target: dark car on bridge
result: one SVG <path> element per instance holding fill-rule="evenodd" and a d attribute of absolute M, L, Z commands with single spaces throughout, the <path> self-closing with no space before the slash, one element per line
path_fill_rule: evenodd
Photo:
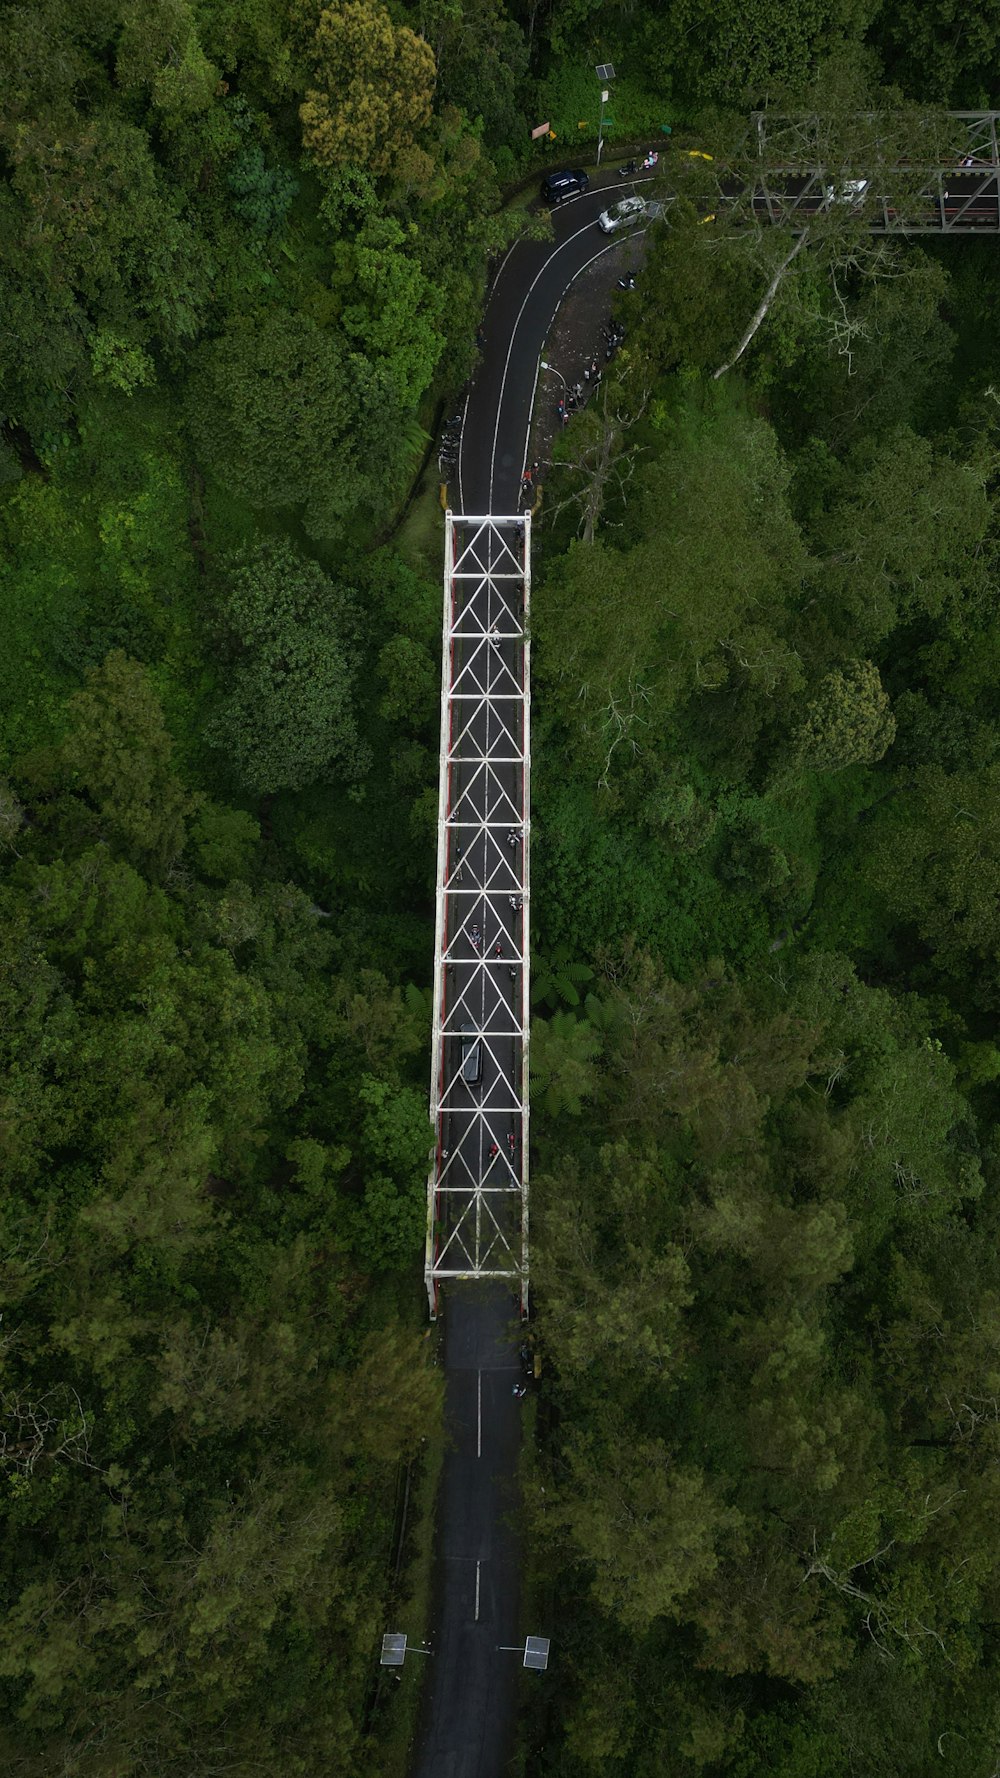
<path fill-rule="evenodd" d="M 556 205 L 568 198 L 587 191 L 589 187 L 589 177 L 584 169 L 562 170 L 550 173 L 543 179 L 541 187 L 541 196 L 548 203 Z"/>
<path fill-rule="evenodd" d="M 475 1027 L 469 1024 L 463 1024 L 461 1028 L 462 1048 L 462 1063 L 461 1067 L 462 1077 L 467 1085 L 478 1085 L 482 1077 L 482 1047 Z"/>

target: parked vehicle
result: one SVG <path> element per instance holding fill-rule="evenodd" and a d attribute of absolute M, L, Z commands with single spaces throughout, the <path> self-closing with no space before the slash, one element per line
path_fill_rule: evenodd
<path fill-rule="evenodd" d="M 844 181 L 839 188 L 827 183 L 824 192 L 824 208 L 834 204 L 845 205 L 853 209 L 861 208 L 869 186 L 869 180 L 861 178 L 852 178 Z"/>
<path fill-rule="evenodd" d="M 600 215 L 597 223 L 604 233 L 609 234 L 641 218 L 646 212 L 646 202 L 641 196 L 635 195 L 622 199 Z"/>
<path fill-rule="evenodd" d="M 467 1085 L 478 1085 L 482 1077 L 482 1047 L 473 1025 L 463 1024 L 461 1028 L 462 1042 L 462 1061 L 461 1066 L 462 1078 Z"/>
<path fill-rule="evenodd" d="M 570 170 L 566 169 L 550 173 L 542 180 L 541 195 L 544 201 L 557 206 L 566 199 L 586 192 L 589 187 L 589 176 L 584 169 Z"/>

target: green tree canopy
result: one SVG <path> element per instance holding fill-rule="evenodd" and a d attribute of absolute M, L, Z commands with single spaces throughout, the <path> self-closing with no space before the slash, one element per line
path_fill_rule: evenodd
<path fill-rule="evenodd" d="M 884 756 L 895 736 L 895 721 L 877 669 L 871 661 L 855 661 L 825 677 L 807 708 L 806 717 L 796 733 L 796 748 L 803 763 L 819 771 L 837 771 L 853 764 L 874 764 Z"/>
<path fill-rule="evenodd" d="M 321 166 L 358 165 L 377 175 L 389 173 L 430 119 L 435 77 L 434 55 L 428 43 L 405 25 L 395 25 L 388 11 L 372 0 L 340 0 L 339 5 L 321 10 L 313 41 L 312 58 L 317 84 L 310 89 L 301 110 L 305 148 Z"/>
<path fill-rule="evenodd" d="M 346 346 L 340 335 L 304 316 L 273 308 L 259 317 L 236 320 L 205 352 L 189 389 L 189 409 L 196 442 L 203 461 L 225 488 L 265 509 L 301 509 L 306 528 L 316 536 L 337 535 L 359 503 L 365 506 L 385 499 L 386 480 L 398 458 L 399 440 L 392 444 L 390 422 L 398 394 L 386 377 Z"/>
<path fill-rule="evenodd" d="M 230 662 L 228 690 L 208 729 L 209 740 L 228 755 L 241 781 L 256 793 L 299 787 L 336 765 L 343 779 L 357 776 L 364 762 L 355 716 L 353 636 L 356 622 L 349 598 L 312 562 L 297 555 L 286 542 L 272 538 L 228 560 L 220 574 L 217 612 Z"/>

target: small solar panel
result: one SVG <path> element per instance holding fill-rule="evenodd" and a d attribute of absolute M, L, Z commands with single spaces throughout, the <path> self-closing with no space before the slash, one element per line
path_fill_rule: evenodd
<path fill-rule="evenodd" d="M 595 71 L 598 79 L 602 81 L 607 80 L 615 79 L 615 70 L 613 64 L 601 64 L 596 66 Z"/>
<path fill-rule="evenodd" d="M 544 1672 L 547 1668 L 550 1644 L 550 1639 L 533 1636 L 527 1636 L 525 1644 L 523 1663 L 523 1667 Z"/>
<path fill-rule="evenodd" d="M 400 1667 L 404 1664 L 407 1640 L 406 1634 L 400 1633 L 384 1633 L 382 1641 L 382 1651 L 379 1665 L 386 1667 Z"/>

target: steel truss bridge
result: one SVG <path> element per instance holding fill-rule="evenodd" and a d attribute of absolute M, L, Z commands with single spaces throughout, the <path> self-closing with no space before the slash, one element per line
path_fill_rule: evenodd
<path fill-rule="evenodd" d="M 439 1284 L 448 1279 L 508 1279 L 514 1281 L 526 1313 L 528 1269 L 528 1149 L 530 645 L 526 632 L 530 598 L 530 515 L 473 517 L 446 513 L 431 1113 L 435 1142 L 428 1181 L 425 1274 L 431 1318 L 437 1317 Z"/>
<path fill-rule="evenodd" d="M 839 121 L 816 115 L 776 116 L 763 112 L 752 114 L 750 131 L 731 157 L 711 164 L 709 156 L 695 156 L 707 176 L 698 208 L 733 208 L 751 212 L 758 220 L 802 226 L 803 218 L 847 207 L 863 216 L 866 231 L 876 234 L 1000 233 L 1000 153 L 998 149 L 998 111 L 970 111 L 919 116 L 903 112 L 856 116 Z"/>
<path fill-rule="evenodd" d="M 457 1279 L 511 1280 L 526 1313 L 529 1257 L 528 1166 L 530 647 L 526 632 L 530 595 L 530 516 L 472 516 L 448 512 L 446 518 L 432 1071 L 430 1109 L 435 1141 L 427 1185 L 425 1275 L 431 1318 L 437 1318 L 440 1284 Z M 728 208 L 756 220 L 803 229 L 811 216 L 849 208 L 872 234 L 1000 233 L 1000 111 L 884 114 L 836 119 L 755 113 L 733 153 L 718 159 L 695 153 L 698 209 Z"/>

